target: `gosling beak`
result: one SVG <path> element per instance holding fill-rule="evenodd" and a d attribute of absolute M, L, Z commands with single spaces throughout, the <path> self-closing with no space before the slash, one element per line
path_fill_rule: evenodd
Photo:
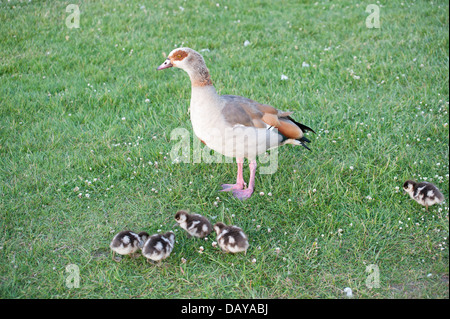
<path fill-rule="evenodd" d="M 173 67 L 173 65 L 170 61 L 170 59 L 166 59 L 157 69 L 158 70 L 162 70 L 168 68 Z"/>

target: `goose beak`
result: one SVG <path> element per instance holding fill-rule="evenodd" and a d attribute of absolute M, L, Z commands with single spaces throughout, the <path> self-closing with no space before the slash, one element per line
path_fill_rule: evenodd
<path fill-rule="evenodd" d="M 168 68 L 173 67 L 173 64 L 169 61 L 171 60 L 167 59 L 156 69 L 158 70 L 162 70 Z"/>

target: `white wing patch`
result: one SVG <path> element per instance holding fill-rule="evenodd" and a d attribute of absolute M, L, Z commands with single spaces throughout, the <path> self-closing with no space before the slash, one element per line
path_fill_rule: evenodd
<path fill-rule="evenodd" d="M 193 222 L 192 223 L 192 224 L 189 228 L 189 230 L 193 229 L 196 225 L 200 223 L 200 221 L 195 221 Z"/>
<path fill-rule="evenodd" d="M 159 242 L 155 245 L 155 249 L 159 251 L 161 251 L 163 248 L 163 244 L 160 242 Z"/>

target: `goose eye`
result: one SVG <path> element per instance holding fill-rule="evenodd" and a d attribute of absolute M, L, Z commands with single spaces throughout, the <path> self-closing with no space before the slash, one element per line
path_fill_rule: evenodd
<path fill-rule="evenodd" d="M 174 52 L 172 56 L 175 61 L 180 61 L 184 59 L 188 54 L 186 52 L 179 50 L 175 52 Z"/>

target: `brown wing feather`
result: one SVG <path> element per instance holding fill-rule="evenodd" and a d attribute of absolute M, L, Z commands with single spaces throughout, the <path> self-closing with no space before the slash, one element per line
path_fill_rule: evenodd
<path fill-rule="evenodd" d="M 270 126 L 276 127 L 278 128 L 281 124 L 277 115 L 269 113 L 264 113 L 262 117 L 262 120 L 267 124 Z"/>
<path fill-rule="evenodd" d="M 260 104 L 255 102 L 258 106 L 258 108 L 261 112 L 271 114 L 278 114 L 279 111 L 275 108 L 269 105 L 264 104 Z"/>
<path fill-rule="evenodd" d="M 254 127 L 259 128 L 265 128 L 267 127 L 265 122 L 263 120 L 257 119 L 255 119 L 251 122 L 253 122 Z"/>
<path fill-rule="evenodd" d="M 280 126 L 277 127 L 278 131 L 283 135 L 289 138 L 294 139 L 299 139 L 303 137 L 303 133 L 301 129 L 294 123 L 288 119 L 286 119 L 282 118 L 281 120 L 280 118 Z"/>
<path fill-rule="evenodd" d="M 270 126 L 277 128 L 279 132 L 287 138 L 294 139 L 298 139 L 303 137 L 303 132 L 297 124 L 290 119 L 291 112 L 283 112 L 269 105 L 258 103 L 250 99 L 238 96 L 229 95 L 225 95 L 221 97 L 225 102 L 224 108 L 222 110 L 222 114 L 231 125 L 241 125 L 259 128 L 265 128 L 264 123 Z"/>

